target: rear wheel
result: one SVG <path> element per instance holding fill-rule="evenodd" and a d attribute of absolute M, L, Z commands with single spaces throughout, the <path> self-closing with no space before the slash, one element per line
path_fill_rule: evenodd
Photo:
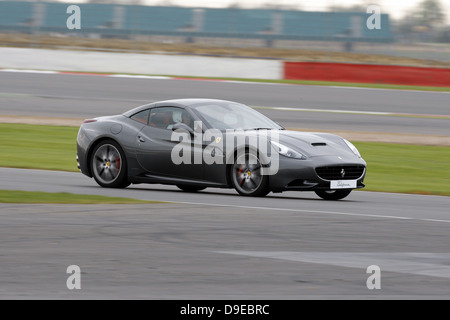
<path fill-rule="evenodd" d="M 100 186 L 110 188 L 124 188 L 130 185 L 127 175 L 127 166 L 125 154 L 119 144 L 112 140 L 105 140 L 98 144 L 95 148 L 91 158 L 91 171 L 95 180 Z"/>
<path fill-rule="evenodd" d="M 258 158 L 253 153 L 247 152 L 239 156 L 238 156 L 231 170 L 231 179 L 233 186 L 239 194 L 246 196 L 264 197 L 270 192 L 268 177 L 267 175 L 262 174 L 262 165 Z"/>
<path fill-rule="evenodd" d="M 185 185 L 177 185 L 178 188 L 186 192 L 195 192 L 200 191 L 206 189 L 206 187 L 197 186 Z"/>
<path fill-rule="evenodd" d="M 315 191 L 316 194 L 323 199 L 328 200 L 338 200 L 342 199 L 346 197 L 351 193 L 352 189 L 344 189 L 342 190 L 319 190 Z"/>

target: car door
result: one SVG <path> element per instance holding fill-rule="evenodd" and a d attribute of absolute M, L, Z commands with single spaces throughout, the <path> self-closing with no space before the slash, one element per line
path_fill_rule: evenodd
<path fill-rule="evenodd" d="M 172 158 L 172 150 L 182 142 L 174 139 L 174 132 L 171 127 L 176 123 L 182 121 L 183 108 L 168 106 L 162 106 L 150 109 L 149 119 L 148 124 L 141 129 L 136 138 L 136 154 L 139 164 L 152 175 L 174 178 L 202 180 L 204 172 L 202 164 L 194 164 L 194 162 L 176 164 Z M 202 152 L 202 147 L 198 148 L 193 144 L 185 142 L 185 148 L 188 148 L 192 153 L 192 160 L 194 155 Z"/>

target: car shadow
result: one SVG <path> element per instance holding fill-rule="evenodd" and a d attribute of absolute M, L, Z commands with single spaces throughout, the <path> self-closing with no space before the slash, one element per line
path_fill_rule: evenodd
<path fill-rule="evenodd" d="M 236 191 L 236 194 L 226 193 L 225 193 L 218 191 L 212 191 L 204 190 L 191 192 L 187 191 L 179 190 L 174 189 L 174 190 L 163 189 L 145 188 L 137 188 L 129 187 L 126 189 L 137 190 L 143 190 L 161 192 L 170 192 L 188 194 L 195 194 L 216 195 L 221 196 L 238 197 L 242 198 L 243 196 L 239 195 Z M 317 199 L 311 198 L 293 197 L 279 196 L 271 194 L 268 194 L 267 196 L 260 198 L 263 199 L 285 199 L 300 200 L 298 199 L 305 200 L 312 200 L 314 201 L 323 199 L 318 198 Z M 230 189 L 223 189 L 226 190 L 232 190 Z M 254 197 L 252 198 L 256 198 L 258 197 Z"/>

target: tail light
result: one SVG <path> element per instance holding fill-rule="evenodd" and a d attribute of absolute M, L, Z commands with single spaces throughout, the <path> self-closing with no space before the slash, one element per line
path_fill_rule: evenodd
<path fill-rule="evenodd" d="M 83 124 L 88 123 L 96 122 L 98 120 L 92 119 L 87 119 L 83 121 Z"/>

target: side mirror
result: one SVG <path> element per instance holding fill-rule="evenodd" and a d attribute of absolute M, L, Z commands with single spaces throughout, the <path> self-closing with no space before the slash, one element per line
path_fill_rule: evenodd
<path fill-rule="evenodd" d="M 175 123 L 172 127 L 172 131 L 180 130 L 187 131 L 192 137 L 194 134 L 194 130 L 190 127 L 184 123 L 178 122 L 180 123 Z"/>
<path fill-rule="evenodd" d="M 202 133 L 202 125 L 201 121 L 194 121 L 194 132 L 197 133 Z"/>

